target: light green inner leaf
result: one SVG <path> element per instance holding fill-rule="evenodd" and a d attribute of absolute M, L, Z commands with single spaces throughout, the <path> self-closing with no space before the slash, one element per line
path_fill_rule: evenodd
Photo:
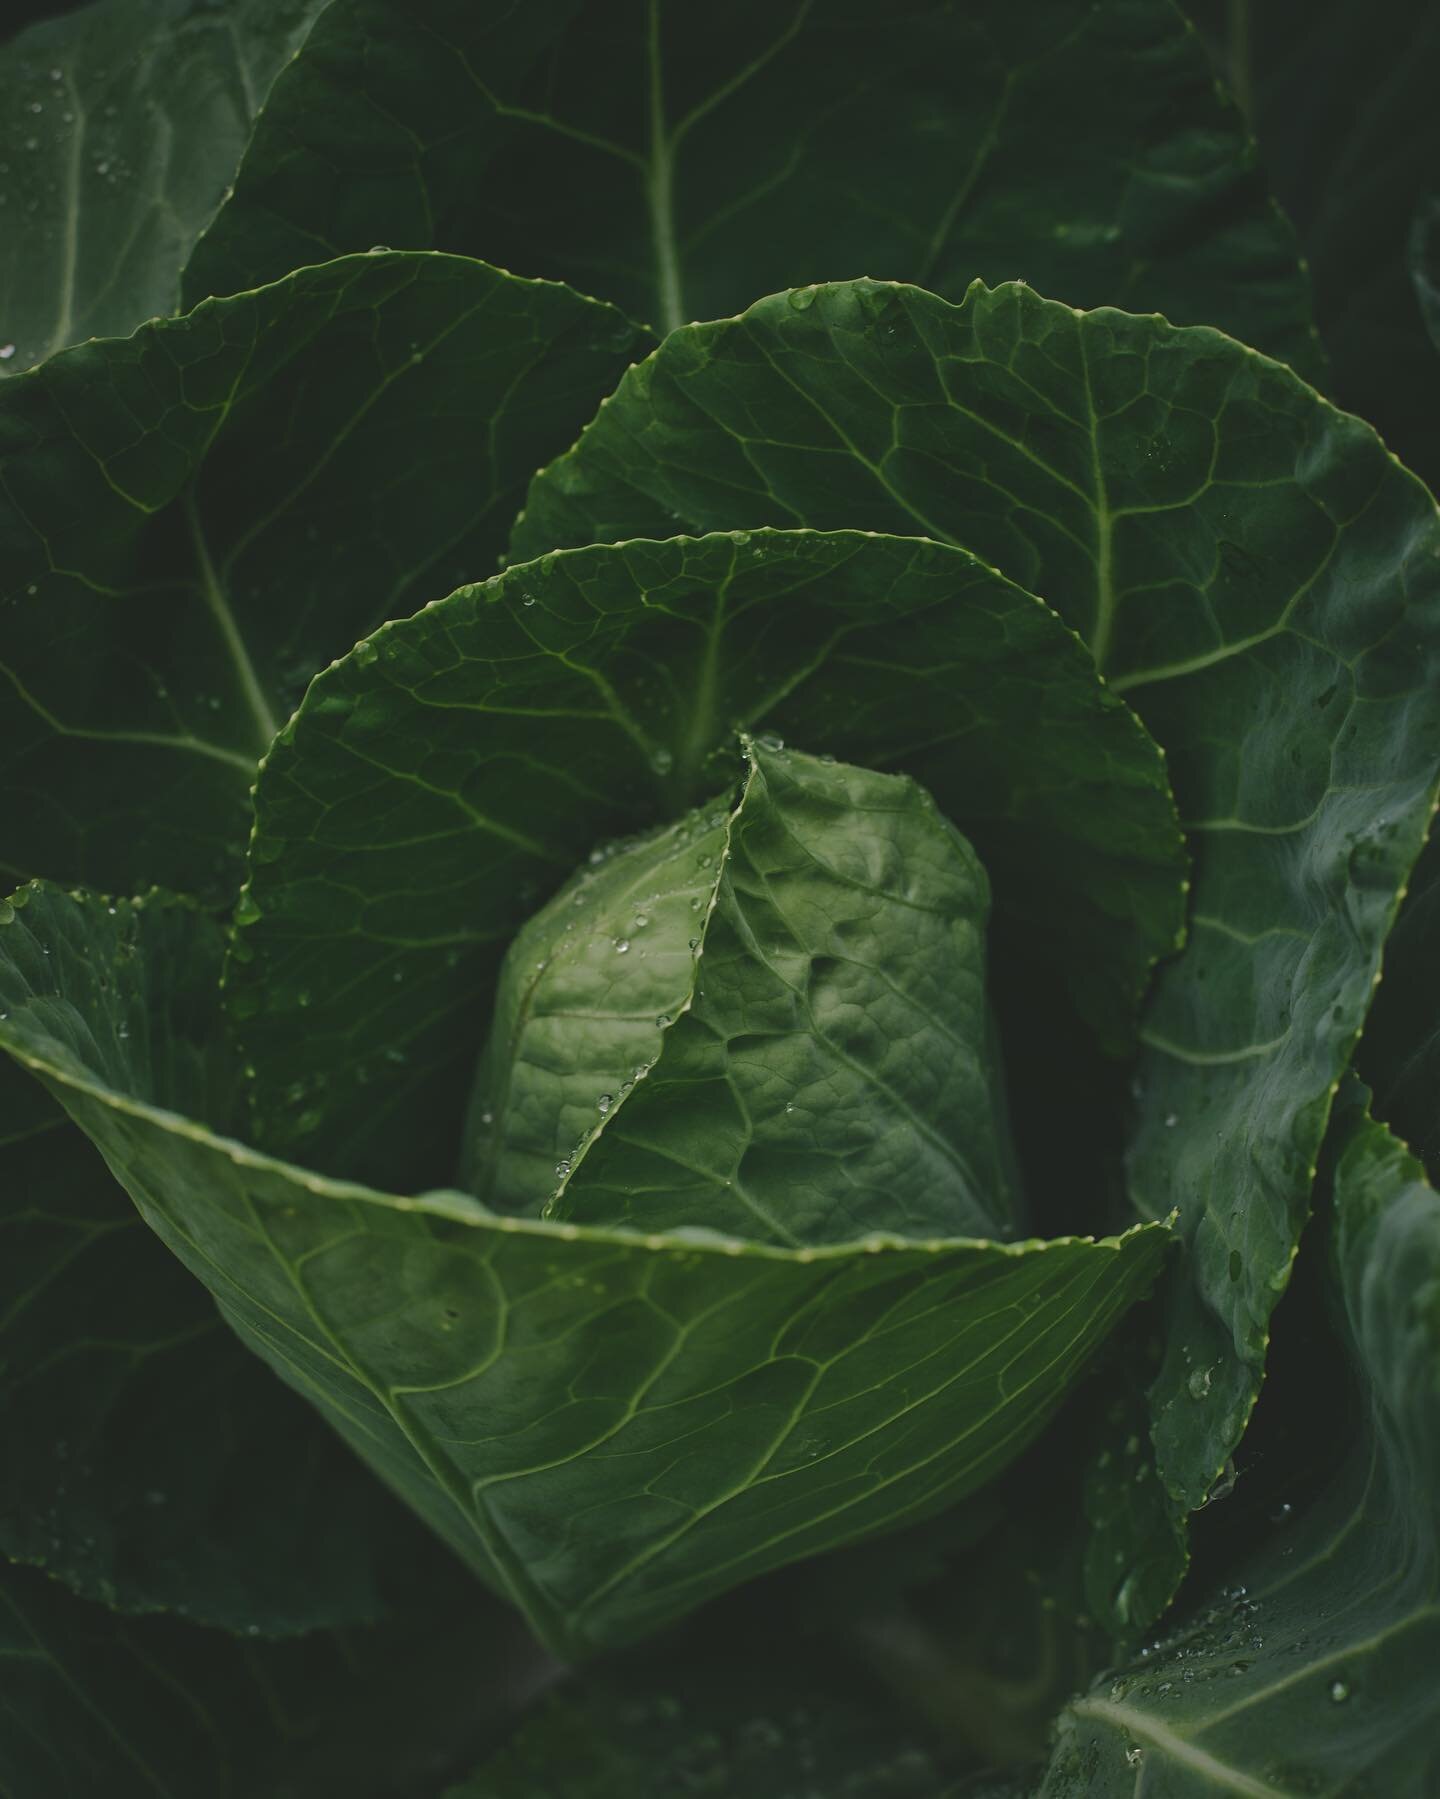
<path fill-rule="evenodd" d="M 989 886 L 975 853 L 916 783 L 752 742 L 748 778 L 724 836 L 712 829 L 690 856 L 706 873 L 719 847 L 718 881 L 702 918 L 676 913 L 677 951 L 689 944 L 691 989 L 671 1005 L 651 1055 L 638 1066 L 615 1066 L 582 1140 L 560 1164 L 552 1216 L 654 1230 L 696 1225 L 789 1245 L 851 1239 L 875 1228 L 907 1235 L 1008 1235 L 1014 1221 L 1013 1175 L 986 1008 L 984 935 Z M 638 929 L 604 948 L 647 955 L 652 937 Z"/>

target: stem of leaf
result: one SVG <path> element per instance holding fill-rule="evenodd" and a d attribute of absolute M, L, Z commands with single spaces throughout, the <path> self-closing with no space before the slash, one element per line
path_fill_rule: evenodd
<path fill-rule="evenodd" d="M 257 728 L 260 754 L 268 750 L 278 728 L 226 595 L 219 580 L 192 496 L 187 494 L 184 501 L 185 515 L 196 558 L 202 591 L 235 672 L 239 687 Z"/>
<path fill-rule="evenodd" d="M 661 60 L 660 0 L 649 0 L 648 19 L 649 150 L 648 197 L 658 285 L 661 329 L 666 334 L 685 323 L 673 209 L 673 143 L 666 131 Z"/>

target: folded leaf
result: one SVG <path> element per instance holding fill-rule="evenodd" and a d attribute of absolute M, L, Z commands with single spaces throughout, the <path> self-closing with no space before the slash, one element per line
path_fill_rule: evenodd
<path fill-rule="evenodd" d="M 1157 1442 L 1166 1483 L 1184 1506 L 1199 1505 L 1242 1433 L 1261 1376 L 1269 1315 L 1287 1281 L 1331 1097 L 1364 1017 L 1399 893 L 1424 837 L 1440 767 L 1440 524 L 1433 501 L 1364 424 L 1335 411 L 1284 368 L 1218 334 L 1107 310 L 1079 314 L 1018 286 L 973 289 L 960 307 L 912 289 L 856 281 L 764 299 L 737 320 L 679 331 L 628 376 L 573 450 L 536 479 L 511 546 L 514 556 L 648 532 L 752 527 L 778 521 L 918 531 L 967 546 L 1046 599 L 1087 638 L 1098 664 L 1164 747 L 1196 865 L 1189 949 L 1161 970 L 1146 1023 L 1129 1172 L 1134 1205 L 1147 1217 L 1178 1208 L 1191 1251 L 1155 1393 Z"/>
<path fill-rule="evenodd" d="M 1015 1222 L 1012 1157 L 986 1005 L 984 939 L 989 886 L 975 853 L 916 783 L 751 742 L 748 775 L 717 855 L 686 840 L 684 860 L 719 865 L 702 917 L 672 915 L 689 979 L 670 998 L 638 1065 L 613 1062 L 598 1103 L 592 1084 L 580 1143 L 564 1142 L 546 1215 L 573 1221 L 665 1231 L 688 1224 L 795 1247 L 889 1230 L 909 1236 L 1010 1236 Z M 565 1058 L 575 1025 L 561 1018 L 562 1039 L 512 1050 L 518 1090 L 534 1115 L 553 1120 L 556 1108 L 525 1064 Z M 616 954 L 647 954 L 654 941 L 645 892 L 644 934 L 588 940 L 598 947 L 606 993 L 625 993 L 613 973 Z M 564 889 L 544 915 L 554 937 L 575 899 Z M 655 870 L 648 843 L 626 859 Z M 529 975 L 528 941 L 521 937 L 519 974 Z"/>
<path fill-rule="evenodd" d="M 247 797 L 256 761 L 317 670 L 380 622 L 491 568 L 521 480 L 577 429 L 643 339 L 616 311 L 564 289 L 449 257 L 370 256 L 300 271 L 271 287 L 143 327 L 131 338 L 80 346 L 0 389 L 0 692 L 0 806 L 5 818 L 3 867 L 132 892 L 154 882 L 230 898 L 248 825 Z"/>
<path fill-rule="evenodd" d="M 1374 1793 L 1397 1799 L 1426 1799 L 1440 1779 L 1440 1506 L 1440 1321 L 1434 1301 L 1440 1274 L 1440 1199 L 1417 1164 L 1385 1130 L 1354 1109 L 1338 1121 L 1333 1253 L 1344 1324 L 1364 1390 L 1371 1425 L 1346 1472 L 1302 1517 L 1283 1524 L 1197 1618 L 1069 1707 L 1042 1792 L 1046 1799 L 1103 1799 L 1149 1789 L 1184 1799 L 1221 1794 Z"/>
<path fill-rule="evenodd" d="M 180 273 L 197 237 L 227 194 L 255 117 L 276 73 L 288 62 L 326 0 L 227 0 L 225 7 L 197 7 L 192 0 L 100 0 L 33 27 L 0 48 L 0 149 L 5 255 L 0 264 L 0 375 L 16 373 L 89 336 L 123 336 L 147 319 L 177 310 Z"/>
<path fill-rule="evenodd" d="M 1121 1238 L 1000 1244 L 880 1237 L 794 1252 L 694 1231 L 651 1235 L 500 1217 L 461 1192 L 402 1197 L 329 1179 L 257 1153 L 176 1109 L 168 1071 L 191 1066 L 194 1016 L 172 1019 L 166 995 L 202 993 L 218 947 L 204 917 L 158 900 L 111 905 L 33 885 L 0 934 L 0 1046 L 38 1074 L 97 1145 L 148 1221 L 215 1294 L 224 1315 L 497 1590 L 520 1604 L 543 1639 L 568 1654 L 642 1635 L 762 1570 L 933 1512 L 993 1476 L 1042 1428 L 1096 1345 L 1155 1276 L 1169 1233 L 1141 1226 Z M 96 973 L 120 965 L 128 978 L 102 988 Z"/>
<path fill-rule="evenodd" d="M 668 331 L 691 318 L 723 316 L 780 287 L 864 272 L 920 282 L 958 298 L 972 279 L 1024 278 L 1082 304 L 1117 303 L 1216 324 L 1312 369 L 1318 360 L 1290 226 L 1267 199 L 1242 121 L 1215 86 L 1200 41 L 1165 0 L 1032 0 L 1021 10 L 1000 0 L 901 0 L 882 13 L 860 0 L 699 7 L 677 0 L 616 5 L 579 0 L 335 0 L 276 84 L 226 205 L 186 271 L 188 300 L 236 290 L 374 243 L 475 254 L 521 272 L 570 280 Z"/>
<path fill-rule="evenodd" d="M 523 921 L 600 840 L 670 822 L 733 776 L 735 730 L 776 731 L 795 746 L 918 779 L 979 850 L 1016 953 L 1043 963 L 1122 1042 L 1153 963 L 1177 941 L 1183 870 L 1163 765 L 1131 714 L 1097 680 L 1082 647 L 1050 611 L 976 560 L 940 545 L 853 533 L 744 533 L 585 550 L 516 569 L 385 629 L 319 678 L 262 767 L 256 793 L 256 833 L 226 990 L 252 1075 L 258 1141 L 367 1180 L 453 1179 L 458 1121 L 491 1008 L 499 954 Z"/>

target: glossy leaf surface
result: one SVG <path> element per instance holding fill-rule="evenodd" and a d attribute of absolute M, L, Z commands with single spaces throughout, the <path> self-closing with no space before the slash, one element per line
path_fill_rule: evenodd
<path fill-rule="evenodd" d="M 1269 1314 L 1288 1277 L 1331 1096 L 1366 1012 L 1385 934 L 1429 818 L 1440 754 L 1440 525 L 1432 499 L 1360 422 L 1335 411 L 1285 369 L 1217 334 L 1107 310 L 1081 315 L 1018 286 L 974 290 L 958 308 L 913 289 L 852 282 L 765 299 L 739 319 L 678 332 L 630 375 L 575 448 L 534 482 L 511 551 L 529 557 L 557 545 L 676 528 L 703 530 L 783 522 L 919 531 L 969 547 L 1052 603 L 1087 639 L 1112 688 L 1126 695 L 1165 750 L 1196 867 L 1189 949 L 1161 971 L 1146 1023 L 1129 1172 L 1134 1205 L 1148 1217 L 1178 1206 L 1192 1252 L 1156 1394 L 1157 1440 L 1167 1485 L 1190 1508 L 1203 1499 L 1242 1431 L 1261 1375 Z"/>
<path fill-rule="evenodd" d="M 1341 1135 L 1335 1178 L 1334 1257 L 1344 1325 L 1366 1400 L 1368 1430 L 1345 1474 L 1294 1523 L 1285 1523 L 1198 1617 L 1069 1707 L 1043 1793 L 1046 1799 L 1101 1799 L 1148 1790 L 1182 1799 L 1226 1795 L 1381 1793 L 1400 1799 L 1424 1799 L 1440 1777 L 1440 1693 L 1433 1674 L 1440 1651 L 1440 1513 L 1436 1500 L 1440 1435 L 1440 1323 L 1434 1302 L 1440 1266 L 1440 1198 L 1402 1146 L 1357 1110 L 1337 1122 Z"/>
<path fill-rule="evenodd" d="M 0 375 L 12 375 L 85 338 L 124 336 L 147 319 L 177 310 L 181 271 L 199 234 L 229 191 L 255 115 L 277 71 L 290 59 L 325 0 L 228 0 L 224 6 L 196 6 L 193 0 L 101 0 L 28 30 L 0 49 L 0 226 L 6 242 L 0 265 Z"/>
<path fill-rule="evenodd" d="M 546 1641 L 570 1654 L 643 1634 L 762 1570 L 934 1511 L 984 1482 L 1032 1439 L 1119 1315 L 1154 1279 L 1169 1233 L 1147 1226 L 1115 1239 L 996 1244 L 877 1236 L 817 1250 L 782 1251 L 706 1233 L 640 1234 L 501 1218 L 458 1191 L 406 1198 L 326 1179 L 247 1149 L 190 1115 L 205 1037 L 200 997 L 218 946 L 204 917 L 156 900 L 112 906 L 35 885 L 0 934 L 0 1045 L 42 1078 L 93 1140 L 152 1226 L 215 1294 L 226 1317 L 495 1588 L 519 1604 Z M 102 988 L 98 972 L 119 965 L 127 978 Z"/>
<path fill-rule="evenodd" d="M 1002 1092 L 984 991 L 988 881 L 974 852 L 917 783 L 751 742 L 748 773 L 725 829 L 717 876 L 703 920 L 675 914 L 675 949 L 689 960 L 689 980 L 660 1019 L 646 1012 L 655 1040 L 639 1065 L 613 1060 L 598 1108 L 592 1084 L 581 1143 L 563 1145 L 548 1216 L 650 1230 L 694 1226 L 796 1247 L 889 1230 L 908 1236 L 1011 1236 L 1016 1213 Z M 649 952 L 652 937 L 594 938 L 607 995 L 626 991 L 611 958 Z M 548 923 L 561 936 L 574 899 L 562 889 Z M 555 1116 L 536 1094 L 531 1115 Z M 696 859 L 686 830 L 685 863 Z"/>

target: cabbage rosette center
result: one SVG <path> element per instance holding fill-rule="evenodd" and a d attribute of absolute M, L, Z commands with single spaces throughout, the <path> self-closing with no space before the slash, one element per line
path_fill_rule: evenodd
<path fill-rule="evenodd" d="M 1041 1430 L 1096 1347 L 1159 1271 L 1167 1228 L 1030 1240 L 1003 1074 L 1014 1026 L 996 1001 L 996 968 L 1019 954 L 1102 1045 L 1124 1046 L 1152 964 L 1178 941 L 1185 865 L 1157 749 L 1055 613 L 963 550 L 865 533 L 758 531 L 580 549 L 516 567 L 381 629 L 320 675 L 261 765 L 247 878 L 231 930 L 163 894 L 119 902 L 32 884 L 0 929 L 0 1039 L 89 1133 L 152 1227 L 211 1290 L 228 1322 L 496 1589 L 566 1655 L 640 1637 L 763 1570 L 932 1514 L 993 1477 Z"/>

